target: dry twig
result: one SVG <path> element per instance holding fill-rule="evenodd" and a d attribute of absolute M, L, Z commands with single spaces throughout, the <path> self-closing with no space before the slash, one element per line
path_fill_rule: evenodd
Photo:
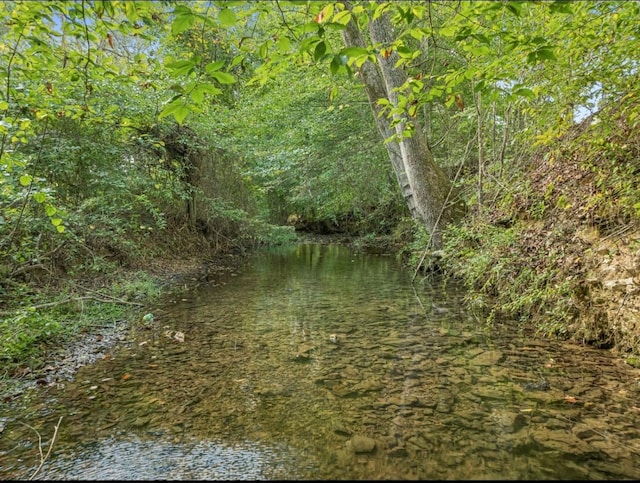
<path fill-rule="evenodd" d="M 31 429 L 37 434 L 38 438 L 38 446 L 40 457 L 40 463 L 38 467 L 30 477 L 29 480 L 33 480 L 35 476 L 39 473 L 48 457 L 49 457 L 53 447 L 57 434 L 59 428 L 62 420 L 62 415 L 58 421 L 55 427 L 53 436 L 49 445 L 46 455 L 43 454 L 42 443 L 42 439 L 40 433 L 36 429 L 29 425 L 23 422 L 24 425 Z"/>

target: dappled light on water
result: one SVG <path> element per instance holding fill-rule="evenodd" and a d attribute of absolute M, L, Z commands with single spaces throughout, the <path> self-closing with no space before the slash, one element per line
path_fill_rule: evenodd
<path fill-rule="evenodd" d="M 147 441 L 134 437 L 128 439 L 106 438 L 97 443 L 74 451 L 68 455 L 63 455 L 55 460 L 48 469 L 47 473 L 70 475 L 74 478 L 93 480 L 105 479 L 112 480 L 180 479 L 235 480 L 276 479 L 289 478 L 295 468 L 293 459 L 287 463 L 287 448 L 270 448 L 255 444 L 229 446 L 221 442 L 208 442 L 199 441 L 176 443 L 161 440 Z"/>
<path fill-rule="evenodd" d="M 604 479 L 639 478 L 640 422 L 638 372 L 618 362 L 608 352 L 533 338 L 513 324 L 490 326 L 464 308 L 461 291 L 452 284 L 418 288 L 411 285 L 410 276 L 393 258 L 357 253 L 341 245 L 303 244 L 266 251 L 251 259 L 241 273 L 198 287 L 151 309 L 155 319 L 132 332 L 128 343 L 94 365 L 83 368 L 72 382 L 51 390 L 48 406 L 27 409 L 27 417 L 6 422 L 0 476 L 23 477 L 38 467 L 37 440 L 22 420 L 48 438 L 59 416 L 64 416 L 54 448 L 37 477 L 49 479 Z"/>

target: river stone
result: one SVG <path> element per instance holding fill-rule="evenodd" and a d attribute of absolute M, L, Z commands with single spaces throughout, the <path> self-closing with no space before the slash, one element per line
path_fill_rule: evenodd
<path fill-rule="evenodd" d="M 345 450 L 340 450 L 340 449 L 335 452 L 335 463 L 338 468 L 346 468 L 352 463 L 353 457 L 352 453 Z"/>
<path fill-rule="evenodd" d="M 346 426 L 340 424 L 336 424 L 333 429 L 334 433 L 335 433 L 342 436 L 351 436 L 353 431 L 349 430 Z"/>
<path fill-rule="evenodd" d="M 503 360 L 503 355 L 501 351 L 493 350 L 495 351 L 485 351 L 479 354 L 470 361 L 473 365 L 488 366 L 492 366 L 498 363 L 502 358 Z"/>
<path fill-rule="evenodd" d="M 583 440 L 587 440 L 595 436 L 596 436 L 596 439 L 601 440 L 602 438 L 595 430 L 588 425 L 580 422 L 574 425 L 571 430 L 577 437 Z"/>
<path fill-rule="evenodd" d="M 556 451 L 576 456 L 584 457 L 597 452 L 597 450 L 589 444 L 583 441 L 573 434 L 567 432 L 569 431 L 540 429 L 532 429 L 530 433 L 533 440 L 544 448 L 544 450 Z"/>
<path fill-rule="evenodd" d="M 617 444 L 612 444 L 612 442 L 602 440 L 604 441 L 591 441 L 590 445 L 594 448 L 601 451 L 608 456 L 611 460 L 616 460 L 629 457 L 630 451 L 626 448 Z"/>
<path fill-rule="evenodd" d="M 476 386 L 471 389 L 470 394 L 479 398 L 483 400 L 497 400 L 501 401 L 505 399 L 505 391 L 503 387 L 494 385 L 483 385 L 479 386 Z"/>
<path fill-rule="evenodd" d="M 147 425 L 150 421 L 150 417 L 149 417 L 141 416 L 143 417 L 138 417 L 131 423 L 133 427 L 137 428 L 141 428 Z"/>
<path fill-rule="evenodd" d="M 364 393 L 381 390 L 383 387 L 381 383 L 377 381 L 370 380 L 366 380 L 354 386 L 354 390 Z"/>
<path fill-rule="evenodd" d="M 388 455 L 392 457 L 405 458 L 409 456 L 409 452 L 407 451 L 406 447 L 401 446 L 397 446 L 397 447 L 392 448 L 388 451 L 387 452 Z"/>
<path fill-rule="evenodd" d="M 405 337 L 388 337 L 384 338 L 379 341 L 381 344 L 390 346 L 394 347 L 407 346 L 412 342 L 408 341 Z"/>
<path fill-rule="evenodd" d="M 335 396 L 343 398 L 353 397 L 357 397 L 360 393 L 358 391 L 344 385 L 340 384 L 331 387 L 331 391 Z"/>
<path fill-rule="evenodd" d="M 366 436 L 360 435 L 355 435 L 351 440 L 351 446 L 354 452 L 358 454 L 365 453 L 370 453 L 374 451 L 376 446 L 375 440 Z"/>

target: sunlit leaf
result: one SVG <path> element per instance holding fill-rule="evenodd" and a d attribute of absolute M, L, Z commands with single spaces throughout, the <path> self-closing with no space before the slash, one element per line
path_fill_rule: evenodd
<path fill-rule="evenodd" d="M 126 15 L 128 20 L 133 23 L 138 19 L 138 13 L 137 9 L 136 2 L 130 1 L 126 1 L 128 2 L 124 2 L 125 10 Z"/>
<path fill-rule="evenodd" d="M 210 76 L 221 84 L 232 84 L 236 82 L 234 76 L 228 73 L 224 72 L 213 72 L 209 74 L 211 75 Z"/>
<path fill-rule="evenodd" d="M 537 50 L 537 55 L 539 59 L 550 60 L 557 60 L 553 47 L 549 46 L 545 46 L 540 48 Z"/>
<path fill-rule="evenodd" d="M 182 124 L 184 120 L 188 115 L 191 111 L 191 110 L 188 106 L 180 105 L 173 113 L 173 115 L 175 119 L 178 124 Z"/>
<path fill-rule="evenodd" d="M 530 99 L 535 99 L 535 94 L 531 89 L 525 88 L 519 88 L 513 92 L 513 94 L 524 97 Z"/>
<path fill-rule="evenodd" d="M 223 61 L 217 61 L 209 64 L 205 67 L 205 71 L 210 74 L 211 73 L 220 69 L 224 66 L 225 62 Z"/>
<path fill-rule="evenodd" d="M 213 95 L 217 95 L 221 93 L 222 93 L 222 91 L 214 85 L 209 83 L 203 83 L 198 87 L 201 89 L 206 93 Z"/>
<path fill-rule="evenodd" d="M 343 10 L 343 11 L 337 13 L 332 20 L 333 22 L 338 23 L 343 25 L 347 25 L 351 19 L 351 14 L 352 13 L 347 10 Z"/>
<path fill-rule="evenodd" d="M 492 50 L 487 46 L 483 45 L 483 46 L 476 47 L 470 50 L 473 55 L 483 56 L 491 54 Z"/>
<path fill-rule="evenodd" d="M 244 55 L 238 55 L 234 57 L 229 67 L 230 68 L 231 68 L 243 62 L 244 58 Z"/>
<path fill-rule="evenodd" d="M 174 76 L 179 76 L 188 74 L 195 68 L 195 64 L 194 60 L 184 60 L 170 63 L 165 66 L 171 70 Z"/>
<path fill-rule="evenodd" d="M 509 2 L 505 2 L 504 5 L 510 12 L 517 16 L 520 16 L 521 12 L 522 6 L 520 3 L 511 1 Z"/>
<path fill-rule="evenodd" d="M 197 17 L 191 13 L 182 13 L 184 14 L 177 15 L 173 21 L 171 26 L 172 34 L 176 35 L 187 30 L 193 26 Z"/>
<path fill-rule="evenodd" d="M 220 23 L 224 26 L 231 26 L 235 25 L 237 21 L 235 13 L 229 8 L 225 8 L 220 11 L 218 16 Z"/>
<path fill-rule="evenodd" d="M 363 55 L 367 55 L 369 51 L 365 48 L 357 47 L 348 47 L 341 50 L 339 54 L 345 55 L 349 57 L 357 57 Z"/>
<path fill-rule="evenodd" d="M 277 42 L 276 44 L 278 48 L 278 49 L 281 53 L 285 53 L 289 51 L 291 48 L 291 44 L 290 40 L 286 37 L 280 37 Z"/>
<path fill-rule="evenodd" d="M 182 105 L 181 96 L 177 96 L 179 97 L 173 101 L 166 106 L 160 113 L 158 116 L 159 119 L 161 119 L 168 116 L 172 114 Z"/>
<path fill-rule="evenodd" d="M 332 102 L 335 97 L 338 93 L 338 87 L 334 85 L 330 92 L 329 97 L 329 101 Z"/>
<path fill-rule="evenodd" d="M 268 44 L 269 43 L 265 42 L 260 46 L 259 50 L 259 54 L 262 58 L 266 58 L 268 53 Z"/>

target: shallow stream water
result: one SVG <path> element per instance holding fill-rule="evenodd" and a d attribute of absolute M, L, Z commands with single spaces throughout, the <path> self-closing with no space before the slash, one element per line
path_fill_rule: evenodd
<path fill-rule="evenodd" d="M 86 479 L 640 479 L 640 374 L 606 351 L 536 338 L 511 323 L 490 325 L 464 307 L 462 290 L 450 284 L 411 285 L 411 275 L 391 257 L 361 253 L 338 244 L 300 244 L 259 253 L 236 275 L 189 289 L 151 309 L 155 319 L 133 330 L 126 341 L 101 360 L 80 370 L 73 380 L 46 389 L 46 401 L 0 416 L 0 479 Z M 38 470 L 42 458 L 53 439 L 52 450 Z"/>

